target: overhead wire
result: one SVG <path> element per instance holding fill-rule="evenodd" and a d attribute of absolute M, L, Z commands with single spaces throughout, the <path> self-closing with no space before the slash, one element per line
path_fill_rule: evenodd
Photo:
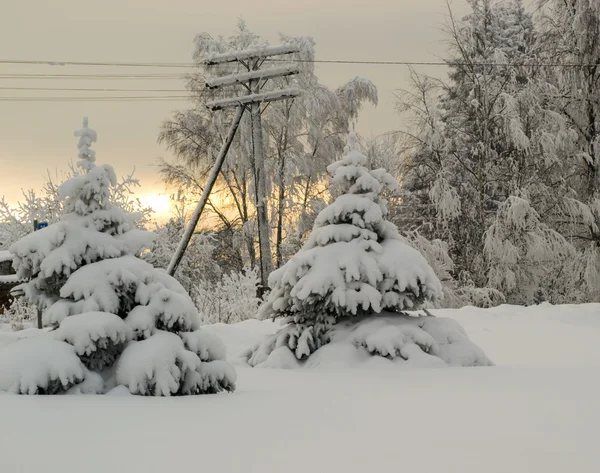
<path fill-rule="evenodd" d="M 12 80 L 16 79 L 21 80 L 34 80 L 47 79 L 51 80 L 55 79 L 60 80 L 64 79 L 81 80 L 103 80 L 107 79 L 111 80 L 132 79 L 138 79 L 142 80 L 151 79 L 164 80 L 175 79 L 179 80 L 187 78 L 187 74 L 55 74 L 33 73 L 26 74 L 16 73 L 0 73 L 0 79 Z"/>
<path fill-rule="evenodd" d="M 102 96 L 80 97 L 73 96 L 67 97 L 63 97 L 55 96 L 51 97 L 47 96 L 43 97 L 34 97 L 30 96 L 24 97 L 0 97 L 0 101 L 5 102 L 66 102 L 89 101 L 96 101 L 100 102 L 105 101 L 158 101 L 189 100 L 189 96 L 166 96 Z"/>
<path fill-rule="evenodd" d="M 0 73 L 0 80 L 120 80 L 183 80 L 191 77 L 189 73 L 121 73 L 117 74 L 95 73 L 12 73 Z M 328 64 L 351 64 L 397 66 L 436 66 L 469 65 L 489 67 L 583 67 L 600 66 L 600 64 L 584 63 L 503 63 L 493 62 L 470 64 L 457 61 L 411 61 L 323 59 L 299 59 L 293 58 L 293 62 L 306 62 Z M 195 68 L 199 64 L 189 63 L 173 63 L 159 62 L 69 61 L 28 60 L 14 59 L 0 59 L 0 65 L 47 65 L 57 67 L 69 66 L 122 67 L 186 68 Z M 0 97 L 0 101 L 7 102 L 35 102 L 102 101 L 161 101 L 190 99 L 189 95 L 146 95 L 142 96 L 92 96 L 87 97 L 77 96 L 68 97 L 54 96 Z M 0 90 L 11 91 L 104 92 L 124 92 L 167 93 L 188 92 L 182 89 L 136 88 L 92 87 L 87 88 L 65 87 L 50 87 L 0 86 Z M 272 62 L 289 62 L 291 59 L 275 58 L 268 58 Z"/>
<path fill-rule="evenodd" d="M 109 92 L 177 92 L 184 93 L 188 91 L 184 89 L 136 89 L 128 88 L 124 89 L 118 88 L 77 88 L 43 87 L 8 87 L 0 86 L 0 90 L 23 91 L 64 91 Z"/>
<path fill-rule="evenodd" d="M 509 62 L 505 63 L 497 62 L 470 63 L 458 61 L 417 61 L 395 60 L 360 60 L 338 59 L 310 59 L 294 58 L 294 62 L 307 63 L 334 64 L 345 64 L 417 66 L 443 66 L 447 67 L 451 65 L 470 65 L 496 67 L 510 66 L 515 67 L 591 67 L 600 66 L 598 63 L 575 63 L 541 62 L 528 63 L 524 62 Z M 55 67 L 74 66 L 130 67 L 180 68 L 194 68 L 199 65 L 195 63 L 138 62 L 121 62 L 107 61 L 103 62 L 79 61 L 28 60 L 12 59 L 0 59 L 0 64 L 21 65 L 46 65 Z M 269 58 L 265 61 L 272 62 L 289 62 L 289 59 Z"/>

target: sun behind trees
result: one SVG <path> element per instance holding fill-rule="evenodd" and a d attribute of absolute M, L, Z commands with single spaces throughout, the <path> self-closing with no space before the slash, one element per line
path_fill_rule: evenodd
<path fill-rule="evenodd" d="M 370 170 L 365 166 L 366 157 L 358 151 L 356 134 L 350 133 L 342 160 L 328 166 L 333 189 L 339 191 L 335 201 L 319 213 L 308 241 L 297 254 L 270 276 L 269 281 L 272 291 L 260 311 L 261 318 L 281 318 L 287 325 L 247 355 L 252 366 L 293 366 L 290 350 L 298 360 L 312 359 L 320 352 L 324 356 L 321 348 L 331 342 L 338 349 L 356 351 L 358 357 L 370 354 L 403 360 L 427 359 L 427 363 L 443 361 L 450 364 L 485 365 L 490 363 L 486 356 L 470 342 L 460 327 L 454 321 L 429 317 L 408 317 L 402 311 L 419 309 L 425 302 L 435 302 L 442 294 L 441 284 L 424 257 L 408 245 L 393 224 L 386 220 L 387 208 L 382 193 L 396 189 L 397 181 L 384 169 Z M 341 359 L 354 359 L 346 353 Z"/>
<path fill-rule="evenodd" d="M 84 126 L 74 134 L 80 137 L 78 166 L 87 172 L 67 180 L 60 188 L 66 212 L 57 223 L 22 238 L 10 247 L 18 277 L 29 281 L 21 286 L 27 301 L 43 309 L 43 322 L 54 330 L 32 338 L 15 342 L 2 351 L 0 361 L 0 389 L 23 394 L 104 393 L 118 386 L 134 394 L 164 396 L 211 393 L 235 388 L 235 370 L 225 361 L 225 347 L 216 337 L 198 330 L 199 318 L 196 306 L 178 281 L 139 258 L 141 251 L 151 245 L 155 234 L 135 228 L 136 215 L 128 213 L 111 202 L 112 189 L 118 183 L 111 165 L 95 165 L 95 153 L 89 148 L 97 137 L 84 118 Z"/>

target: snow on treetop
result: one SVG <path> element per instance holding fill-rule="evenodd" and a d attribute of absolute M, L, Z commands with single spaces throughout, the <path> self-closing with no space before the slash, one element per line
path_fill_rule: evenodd
<path fill-rule="evenodd" d="M 360 194 L 368 192 L 374 192 L 378 194 L 385 189 L 394 190 L 397 188 L 397 181 L 384 169 L 370 170 L 365 167 L 368 158 L 358 151 L 358 145 L 357 138 L 355 133 L 350 133 L 345 150 L 345 154 L 342 159 L 329 165 L 327 169 L 332 177 L 332 183 L 341 186 L 345 193 L 350 194 Z"/>
<path fill-rule="evenodd" d="M 79 151 L 78 156 L 81 161 L 77 165 L 86 171 L 88 171 L 94 167 L 95 157 L 95 151 L 89 148 L 93 142 L 97 142 L 97 135 L 96 131 L 88 127 L 88 117 L 83 117 L 83 126 L 74 132 L 74 136 L 75 136 L 80 138 L 77 146 Z"/>
<path fill-rule="evenodd" d="M 110 187 L 116 185 L 117 179 L 114 169 L 109 165 L 96 166 L 92 167 L 84 174 L 70 178 L 60 186 L 60 196 L 65 202 L 66 212 L 75 212 L 82 215 L 96 211 L 109 208 Z"/>

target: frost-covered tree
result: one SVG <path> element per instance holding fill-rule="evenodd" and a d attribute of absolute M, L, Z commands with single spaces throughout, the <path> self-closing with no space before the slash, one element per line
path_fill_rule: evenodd
<path fill-rule="evenodd" d="M 95 165 L 95 156 L 89 146 L 97 137 L 84 120 L 84 128 L 75 133 L 80 137 L 78 166 L 87 172 L 67 180 L 60 188 L 65 213 L 58 222 L 22 238 L 10 247 L 18 276 L 29 281 L 20 286 L 27 300 L 43 310 L 43 322 L 55 330 L 30 339 L 12 344 L 0 353 L 0 389 L 26 394 L 50 394 L 67 391 L 103 393 L 118 385 L 125 386 L 133 394 L 161 396 L 208 393 L 234 389 L 235 373 L 225 360 L 222 342 L 199 330 L 198 312 L 186 291 L 175 279 L 139 258 L 141 251 L 152 244 L 153 234 L 135 227 L 135 216 L 111 204 L 111 190 L 118 183 L 113 168 L 108 165 Z"/>
<path fill-rule="evenodd" d="M 510 303 L 528 305 L 533 303 L 540 293 L 549 294 L 552 302 L 567 302 L 576 283 L 570 279 L 573 272 L 573 264 L 576 260 L 575 248 L 560 234 L 543 223 L 537 213 L 530 205 L 528 200 L 511 195 L 499 208 L 494 221 L 485 234 L 485 254 L 490 263 L 488 278 L 490 285 L 503 293 Z"/>
<path fill-rule="evenodd" d="M 377 90 L 370 81 L 356 77 L 333 91 L 319 83 L 314 71 L 315 44 L 311 38 L 282 36 L 280 41 L 300 45 L 300 52 L 291 56 L 289 62 L 297 61 L 301 74 L 269 80 L 262 90 L 298 87 L 305 93 L 291 101 L 272 102 L 262 115 L 264 145 L 268 176 L 268 213 L 271 218 L 272 240 L 276 266 L 280 266 L 306 239 L 316 213 L 324 206 L 323 191 L 327 165 L 331 163 L 331 157 L 343 151 L 344 139 L 363 104 L 377 102 Z M 214 37 L 206 33 L 197 36 L 194 54 L 199 70 L 191 75 L 187 85 L 195 106 L 188 110 L 178 111 L 163 124 L 159 139 L 175 156 L 175 162 L 161 162 L 161 172 L 166 183 L 192 196 L 198 196 L 201 192 L 207 175 L 225 138 L 232 111 L 209 112 L 204 105 L 207 101 L 226 95 L 247 93 L 242 87 L 213 91 L 205 87 L 202 61 L 206 55 L 264 45 L 266 41 L 250 31 L 242 19 L 231 37 Z M 257 257 L 257 239 L 251 123 L 249 116 L 244 116 L 206 209 L 216 218 L 215 226 L 233 232 L 242 242 L 244 263 L 255 266 Z M 239 64 L 233 63 L 210 69 L 210 75 L 226 75 L 238 72 Z"/>
<path fill-rule="evenodd" d="M 597 83 L 600 79 L 600 42 L 599 38 L 600 18 L 600 3 L 596 0 L 575 0 L 565 1 L 551 0 L 540 2 L 541 18 L 541 33 L 539 37 L 544 59 L 558 65 L 545 71 L 545 76 L 552 87 L 547 94 L 547 99 L 556 113 L 564 117 L 573 135 L 574 148 L 570 154 L 568 173 L 564 173 L 563 179 L 568 183 L 570 192 L 560 208 L 559 229 L 577 248 L 581 265 L 578 272 L 582 275 L 580 288 L 586 301 L 600 301 L 600 151 L 598 147 L 600 132 L 600 96 Z"/>
<path fill-rule="evenodd" d="M 386 190 L 393 190 L 397 184 L 393 177 L 383 169 L 371 170 L 365 167 L 366 157 L 357 150 L 356 135 L 351 132 L 343 159 L 328 166 L 332 179 L 332 184 L 339 194 L 335 201 L 319 213 L 308 241 L 297 254 L 270 276 L 269 283 L 272 290 L 260 313 L 261 318 L 281 318 L 289 324 L 278 336 L 279 340 L 293 350 L 298 359 L 305 358 L 329 341 L 329 331 L 334 324 L 347 318 L 379 313 L 384 310 L 400 312 L 421 307 L 426 301 L 433 301 L 442 294 L 439 281 L 421 254 L 406 244 L 394 225 L 386 219 L 386 202 L 382 195 Z"/>
<path fill-rule="evenodd" d="M 200 281 L 194 286 L 193 297 L 201 315 L 203 323 L 237 323 L 256 316 L 259 306 L 262 301 L 258 296 L 258 287 L 260 283 L 258 269 L 247 266 L 240 271 L 231 271 L 222 275 L 217 281 Z"/>
<path fill-rule="evenodd" d="M 448 61 L 451 71 L 446 83 L 413 74 L 414 86 L 402 102 L 402 109 L 409 112 L 414 126 L 405 133 L 414 148 L 403 174 L 403 198 L 396 221 L 408 230 L 415 230 L 428 239 L 446 241 L 453 265 L 452 274 L 462 294 L 480 299 L 479 288 L 489 295 L 481 300 L 486 302 L 507 300 L 499 291 L 499 274 L 509 268 L 486 250 L 486 234 L 509 221 L 497 217 L 506 201 L 517 195 L 538 215 L 540 226 L 566 234 L 564 224 L 573 212 L 574 189 L 569 175 L 577 168 L 573 159 L 575 135 L 568 120 L 552 106 L 549 95 L 554 89 L 538 63 L 542 48 L 536 36 L 532 15 L 525 11 L 521 1 L 501 2 L 490 0 L 472 0 L 472 12 L 461 21 L 451 18 L 448 34 L 453 57 Z M 524 287 L 519 286 L 515 289 L 524 293 L 506 295 L 510 301 L 532 299 Z M 524 272 L 540 270 L 536 263 L 526 258 L 519 261 Z M 553 233 L 541 232 L 538 237 L 549 238 L 538 245 L 553 249 Z M 562 275 L 567 279 L 578 277 L 575 273 Z"/>
<path fill-rule="evenodd" d="M 212 232 L 197 232 L 190 242 L 174 276 L 192 297 L 195 286 L 200 282 L 213 282 L 219 278 L 222 272 L 218 263 L 215 259 L 215 252 L 217 245 L 217 239 Z M 154 231 L 155 237 L 149 251 L 143 255 L 143 259 L 157 268 L 167 268 L 180 240 L 186 225 L 183 220 L 173 218 L 163 224 L 156 224 Z"/>

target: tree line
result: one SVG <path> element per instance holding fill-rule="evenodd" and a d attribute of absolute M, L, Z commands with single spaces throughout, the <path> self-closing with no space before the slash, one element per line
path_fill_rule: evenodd
<path fill-rule="evenodd" d="M 449 10 L 446 30 L 448 75 L 444 80 L 410 71 L 411 87 L 398 95 L 397 110 L 404 118 L 405 127 L 371 139 L 360 138 L 360 145 L 372 168 L 385 167 L 400 181 L 400 188 L 387 196 L 390 219 L 397 225 L 406 241 L 424 255 L 444 286 L 443 306 L 515 304 L 586 302 L 599 300 L 600 276 L 600 176 L 598 71 L 599 59 L 600 0 L 546 0 L 528 11 L 521 1 L 470 0 L 470 12 L 460 20 Z M 315 43 L 311 38 L 281 36 L 281 41 L 300 45 L 300 74 L 272 80 L 272 88 L 298 87 L 305 92 L 293 101 L 272 103 L 263 110 L 264 144 L 268 175 L 268 211 L 272 235 L 271 251 L 275 267 L 280 267 L 306 243 L 318 212 L 331 202 L 326 167 L 342 155 L 346 136 L 355 126 L 364 103 L 378 104 L 377 89 L 370 80 L 356 76 L 334 90 L 320 83 L 314 71 Z M 259 254 L 254 185 L 251 120 L 245 116 L 225 162 L 204 218 L 176 275 L 202 311 L 217 321 L 234 321 L 253 316 L 262 301 L 256 296 L 258 281 L 256 268 Z M 158 139 L 173 156 L 158 163 L 164 182 L 173 192 L 174 217 L 165 224 L 152 224 L 149 212 L 132 195 L 133 176 L 125 179 L 116 194 L 124 206 L 148 216 L 140 224 L 153 227 L 159 236 L 147 257 L 156 266 L 166 266 L 194 202 L 198 198 L 227 131 L 231 111 L 210 112 L 204 105 L 221 94 L 204 87 L 203 56 L 265 43 L 240 20 L 234 35 L 224 38 L 201 34 L 196 37 L 194 56 L 199 68 L 186 79 L 192 105 L 176 112 L 163 123 Z M 29 193 L 16 211 L 0 204 L 0 244 L 3 249 L 29 228 L 29 216 L 44 209 L 50 222 L 61 212 L 56 185 L 50 178 L 42 194 Z M 217 68 L 217 75 L 236 73 L 235 64 Z"/>

